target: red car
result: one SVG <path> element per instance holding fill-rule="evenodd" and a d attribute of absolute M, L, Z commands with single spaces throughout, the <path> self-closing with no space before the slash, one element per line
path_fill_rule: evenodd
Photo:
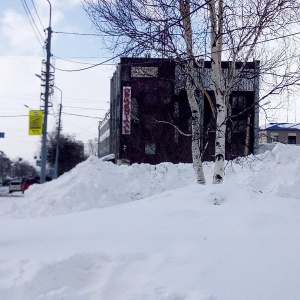
<path fill-rule="evenodd" d="M 22 193 L 24 193 L 24 191 L 28 189 L 30 185 L 31 186 L 33 184 L 39 183 L 40 182 L 36 179 L 32 178 L 28 178 L 24 180 L 22 184 Z"/>

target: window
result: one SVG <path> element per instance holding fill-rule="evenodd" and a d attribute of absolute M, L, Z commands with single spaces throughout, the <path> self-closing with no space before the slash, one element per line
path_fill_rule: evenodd
<path fill-rule="evenodd" d="M 174 129 L 174 141 L 177 145 L 179 142 L 179 132 L 175 127 Z"/>
<path fill-rule="evenodd" d="M 133 97 L 131 100 L 131 119 L 136 120 L 138 119 L 138 106 L 137 99 Z"/>
<path fill-rule="evenodd" d="M 174 117 L 177 118 L 179 117 L 179 107 L 178 102 L 174 102 Z"/>
<path fill-rule="evenodd" d="M 296 134 L 294 133 L 288 133 L 288 144 L 296 144 Z"/>
<path fill-rule="evenodd" d="M 259 134 L 259 144 L 266 144 L 267 142 L 267 132 L 265 131 L 261 131 Z"/>
<path fill-rule="evenodd" d="M 156 147 L 155 143 L 147 142 L 145 145 L 145 153 L 150 155 L 154 155 L 156 151 Z"/>
<path fill-rule="evenodd" d="M 232 99 L 232 109 L 238 109 L 240 110 L 245 108 L 246 106 L 246 97 L 242 96 L 234 96 Z"/>
<path fill-rule="evenodd" d="M 278 142 L 278 133 L 271 133 L 270 137 L 271 139 L 271 143 L 274 143 Z"/>
<path fill-rule="evenodd" d="M 238 132 L 245 131 L 247 126 L 246 120 L 234 120 L 233 123 L 233 128 L 234 132 Z"/>

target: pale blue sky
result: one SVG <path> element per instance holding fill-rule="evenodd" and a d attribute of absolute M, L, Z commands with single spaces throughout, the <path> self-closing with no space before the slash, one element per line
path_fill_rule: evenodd
<path fill-rule="evenodd" d="M 73 0 L 65 0 L 57 1 L 52 1 L 52 30 L 57 31 L 95 34 L 91 23 L 82 7 L 81 1 Z M 54 55 L 61 57 L 97 57 L 102 58 L 105 52 L 102 46 L 101 37 L 91 36 L 70 35 L 53 33 L 53 38 L 52 51 Z M 1 43 L 0 55 L 7 55 L 12 51 L 17 52 L 28 52 L 26 45 L 23 51 L 19 49 L 13 49 L 13 45 L 10 43 L 10 39 L 5 32 L 9 26 L 14 27 L 16 34 L 18 30 L 20 34 L 26 29 L 20 25 L 20 20 L 14 19 L 9 20 L 9 12 L 21 17 L 27 22 L 26 27 L 31 30 L 32 40 L 29 50 L 36 46 L 36 51 L 42 50 L 40 42 L 41 38 L 38 34 L 39 40 L 35 35 L 26 16 L 24 8 L 22 4 L 22 0 L 15 0 L 5 1 L 1 0 L 0 5 L 1 31 L 0 39 Z M 49 23 L 49 5 L 47 0 L 25 0 L 30 10 L 41 35 L 45 37 L 43 30 L 47 28 Z M 32 3 L 34 3 L 39 16 L 38 18 Z"/>
<path fill-rule="evenodd" d="M 28 136 L 28 118 L 23 116 L 28 114 L 28 109 L 24 105 L 28 106 L 33 109 L 40 109 L 40 80 L 33 74 L 41 74 L 41 62 L 44 57 L 43 43 L 46 37 L 43 30 L 49 26 L 49 3 L 45 0 L 25 0 L 37 27 L 38 31 L 34 32 L 26 14 L 21 0 L 0 0 L 0 101 L 0 132 L 5 132 L 5 138 L 0 140 L 0 148 L 12 159 L 21 157 L 30 161 L 40 150 L 40 137 Z M 75 134 L 76 139 L 84 141 L 97 137 L 99 118 L 103 117 L 108 108 L 110 79 L 115 69 L 114 65 L 93 68 L 87 71 L 75 72 L 63 72 L 56 70 L 55 75 L 55 85 L 63 91 L 63 110 L 62 121 L 64 133 Z M 57 68 L 66 69 L 78 69 L 101 62 L 109 57 L 108 52 L 103 50 L 101 37 L 72 35 L 53 33 L 52 38 L 52 46 L 51 53 L 55 56 L 83 63 L 74 63 L 55 58 L 54 64 Z M 95 33 L 91 23 L 81 6 L 81 0 L 50 0 L 52 4 L 52 31 L 62 32 Z M 60 93 L 57 89 L 52 99 L 53 107 L 50 111 L 48 126 L 48 132 L 54 130 L 57 119 L 58 104 L 60 100 Z"/>

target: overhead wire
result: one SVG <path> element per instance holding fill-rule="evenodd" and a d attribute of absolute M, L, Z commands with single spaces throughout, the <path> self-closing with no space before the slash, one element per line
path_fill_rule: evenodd
<path fill-rule="evenodd" d="M 46 27 L 43 25 L 39 15 L 36 8 L 35 4 L 33 0 L 31 0 L 33 6 L 36 14 L 40 23 L 43 29 L 44 28 Z"/>
<path fill-rule="evenodd" d="M 123 54 L 119 54 L 111 58 L 106 60 L 106 61 L 91 65 L 91 66 L 79 69 L 71 69 L 73 70 L 62 69 L 55 67 L 55 69 L 60 71 L 67 72 L 77 72 L 90 69 L 98 66 L 103 65 L 106 63 L 111 61 L 121 56 Z M 131 49 L 132 51 L 135 47 Z M 123 55 L 125 53 L 124 51 Z"/>
<path fill-rule="evenodd" d="M 74 114 L 70 113 L 62 112 L 62 114 L 74 116 L 84 117 L 88 118 L 97 119 L 102 119 L 102 117 L 100 118 L 101 117 L 86 116 L 87 115 Z"/>
<path fill-rule="evenodd" d="M 135 49 L 138 45 L 136 45 L 130 49 L 123 52 L 117 55 L 102 62 L 96 64 L 92 64 L 88 67 L 79 69 L 68 69 L 70 70 L 57 68 L 54 68 L 60 71 L 69 72 L 75 72 L 82 71 L 96 67 L 100 65 L 115 65 L 118 63 L 108 64 L 106 63 L 110 61 L 111 61 L 119 57 L 120 57 L 127 52 Z M 282 39 L 288 37 L 300 35 L 300 32 L 297 32 L 288 34 L 278 37 L 270 38 L 263 41 L 259 41 L 255 43 L 257 44 L 259 44 L 263 43 L 277 40 Z M 234 49 L 233 47 L 229 47 L 231 48 L 222 49 L 222 52 L 228 51 Z M 249 43 L 251 44 L 247 44 L 244 46 L 250 46 L 253 44 Z M 167 57 L 166 60 L 169 60 Z"/>
<path fill-rule="evenodd" d="M 72 108 L 86 110 L 102 110 L 107 111 L 107 109 L 103 109 L 91 108 L 78 107 L 70 106 L 63 106 L 67 108 Z"/>
<path fill-rule="evenodd" d="M 28 117 L 28 115 L 0 115 L 1 118 L 18 117 Z"/>
<path fill-rule="evenodd" d="M 30 95 L 11 93 L 0 93 L 0 98 L 2 98 L 7 99 L 5 98 L 14 99 L 19 99 L 21 98 L 25 100 L 32 100 L 37 101 L 35 100 L 40 100 L 39 96 L 35 95 Z M 97 99 L 89 101 L 86 100 L 81 98 L 64 98 L 64 102 L 70 102 L 74 103 L 75 100 L 78 104 L 83 103 L 95 103 L 99 104 L 99 99 Z M 83 107 L 82 107 L 81 109 L 87 109 Z M 66 107 L 65 105 L 64 107 Z"/>
<path fill-rule="evenodd" d="M 98 119 L 100 120 L 104 118 L 101 117 L 97 117 L 85 115 L 78 114 L 74 114 L 70 113 L 62 112 L 62 114 L 67 115 L 83 117 L 87 118 Z M 28 117 L 28 114 L 24 115 L 0 115 L 1 118 L 9 118 L 24 117 Z M 50 113 L 48 114 L 55 117 L 58 115 L 55 113 Z"/>
<path fill-rule="evenodd" d="M 95 64 L 88 63 L 84 62 L 77 62 L 69 60 L 56 56 L 54 56 L 54 57 L 74 63 L 84 64 L 88 64 L 89 66 L 85 68 L 78 69 L 72 70 L 66 70 L 55 67 L 55 69 L 60 70 L 58 71 L 72 72 L 76 72 L 86 70 L 100 65 L 104 65 L 108 62 L 113 60 L 121 56 L 126 52 L 124 50 L 124 52 L 108 59 L 102 62 Z M 26 0 L 21 0 L 26 13 L 30 23 L 33 29 L 35 34 L 37 34 L 36 33 L 32 24 L 34 24 L 35 27 L 42 38 L 43 38 L 39 31 L 31 13 L 26 2 Z M 53 33 L 66 34 L 78 35 L 87 36 L 108 36 L 106 35 L 95 34 L 83 33 L 69 32 L 57 31 L 53 31 Z M 257 43 L 260 43 L 268 41 L 272 41 L 280 39 L 286 37 L 298 35 L 300 34 L 300 32 L 295 32 L 297 33 L 291 33 L 284 36 L 271 38 L 267 40 L 259 42 Z M 34 3 L 33 0 L 31 0 L 32 3 L 39 20 L 42 26 L 42 23 L 40 18 L 38 14 Z M 198 7 L 198 8 L 191 12 L 190 14 L 194 13 L 199 9 L 202 7 Z M 133 47 L 128 51 L 132 50 L 137 47 L 137 45 Z M 90 117 L 91 116 L 76 115 L 78 116 L 86 117 Z M 229 50 L 232 48 L 227 48 L 229 49 L 224 49 L 223 51 Z M 175 24 L 180 21 L 181 20 L 177 20 Z M 116 65 L 115 63 L 113 64 L 109 64 L 112 65 Z M 31 20 L 29 16 L 29 14 L 31 16 Z M 173 26 L 174 24 L 172 26 L 172 23 L 169 27 Z M 69 114 L 71 115 L 75 115 L 76 114 Z M 38 40 L 40 39 L 37 36 Z M 31 21 L 32 18 L 32 23 Z M 91 117 L 94 118 L 96 117 Z"/>
<path fill-rule="evenodd" d="M 97 121 L 91 125 L 89 126 L 85 129 L 76 125 L 76 124 L 71 123 L 66 120 L 64 120 L 64 123 L 71 125 L 71 126 L 79 129 L 80 130 L 82 131 L 77 133 L 81 134 L 79 133 L 84 132 L 85 132 L 89 133 L 93 135 L 95 135 L 95 134 L 94 130 L 93 132 L 86 129 L 88 129 L 95 125 L 98 125 L 98 121 Z"/>
<path fill-rule="evenodd" d="M 140 45 L 137 45 L 117 55 L 102 62 L 95 64 L 90 64 L 90 66 L 85 68 L 77 69 L 64 69 L 56 68 L 57 70 L 67 72 L 75 72 L 82 71 L 99 66 L 100 65 L 106 65 L 106 63 L 115 59 L 122 56 L 124 54 L 129 52 L 127 51 L 131 51 L 138 47 Z M 265 43 L 265 42 L 277 40 L 288 37 L 295 36 L 300 34 L 300 32 L 296 32 L 294 33 L 286 34 L 282 36 L 278 37 L 270 38 L 263 41 L 259 41 L 255 43 L 257 44 Z M 107 36 L 109 35 L 91 34 L 86 33 L 64 32 L 58 32 L 60 31 L 54 33 L 58 33 L 68 34 L 81 35 L 103 36 Z M 167 29 L 173 26 L 182 21 L 185 16 L 184 16 L 168 26 L 167 25 Z M 208 3 L 206 2 L 189 13 L 189 16 L 193 14 L 205 5 Z M 222 49 L 222 53 L 223 52 L 234 49 L 234 47 L 230 47 L 226 49 Z M 145 41 L 148 41 L 154 37 L 160 34 L 162 32 L 158 32 L 157 34 L 152 37 L 150 37 Z M 253 43 L 249 43 L 244 46 L 249 46 L 253 45 Z M 73 62 L 76 63 L 88 64 L 90 63 L 77 62 Z"/>
<path fill-rule="evenodd" d="M 62 60 L 69 62 L 81 64 L 92 65 L 94 65 L 94 63 L 81 62 L 70 60 L 65 58 L 59 57 L 55 55 L 53 55 L 54 58 Z M 113 66 L 117 64 L 104 64 L 107 65 L 111 65 Z"/>
<path fill-rule="evenodd" d="M 33 17 L 27 4 L 26 0 L 21 0 L 22 4 L 28 19 L 31 26 L 38 41 L 42 47 L 44 47 L 42 42 L 41 42 L 39 37 L 40 36 L 43 42 L 44 42 L 44 38 L 40 32 L 40 31 L 37 26 Z M 38 35 L 39 33 L 39 36 Z"/>
<path fill-rule="evenodd" d="M 6 59 L 4 60 L 11 59 L 28 59 L 37 58 L 41 58 L 41 56 L 32 56 L 28 55 L 22 56 L 16 56 L 2 55 L 1 57 L 0 55 L 0 59 Z"/>
<path fill-rule="evenodd" d="M 97 36 L 102 37 L 109 36 L 111 35 L 105 34 L 100 34 L 86 33 L 82 33 L 70 32 L 54 31 L 52 32 L 55 33 L 59 34 L 74 35 L 89 36 Z"/>
<path fill-rule="evenodd" d="M 67 72 L 77 72 L 87 70 L 104 64 L 108 62 L 112 61 L 117 58 L 120 57 L 129 51 L 131 51 L 138 47 L 140 45 L 136 45 L 111 58 L 106 60 L 106 61 L 87 67 L 79 69 L 68 70 L 64 69 L 56 68 L 57 70 Z M 205 6 L 210 0 L 207 0 L 207 1 L 198 7 L 193 10 L 193 11 L 189 13 L 191 15 L 197 11 Z M 172 24 L 170 24 L 167 28 L 167 29 L 175 25 L 183 20 L 186 16 L 185 16 L 177 20 Z M 161 34 L 161 32 L 158 32 L 158 33 L 153 36 L 157 36 Z M 150 37 L 146 40 L 149 41 L 154 37 Z M 166 28 L 165 29 L 166 31 Z"/>

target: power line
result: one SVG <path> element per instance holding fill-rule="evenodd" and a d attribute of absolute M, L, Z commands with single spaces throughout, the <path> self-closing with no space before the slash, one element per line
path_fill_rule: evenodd
<path fill-rule="evenodd" d="M 93 68 L 97 66 L 102 65 L 115 59 L 133 50 L 139 46 L 140 45 L 136 45 L 125 51 L 101 63 L 95 64 L 91 66 L 85 68 L 70 70 L 55 68 L 60 71 L 71 72 L 76 72 L 85 70 Z M 198 7 L 193 10 L 193 11 L 189 13 L 191 15 L 205 6 L 210 0 L 207 0 L 207 1 Z M 167 28 L 163 29 L 165 30 L 182 21 L 182 20 L 187 17 L 185 16 L 177 20 L 172 24 L 170 24 Z M 160 35 L 161 33 L 162 32 L 158 32 L 158 33 L 154 35 L 154 37 Z M 149 37 L 146 41 L 150 41 L 153 37 Z"/>
<path fill-rule="evenodd" d="M 125 51 L 105 61 L 100 63 L 94 64 L 88 67 L 79 69 L 68 69 L 70 70 L 64 69 L 56 68 L 57 70 L 67 72 L 75 72 L 82 71 L 96 67 L 100 65 L 105 65 L 106 63 L 115 59 L 122 56 L 122 55 L 131 51 L 140 46 L 138 44 Z M 300 34 L 300 32 L 295 32 L 297 33 L 292 33 L 281 36 L 268 39 L 261 41 L 257 41 L 255 44 L 259 44 L 271 41 L 277 40 L 288 37 L 295 36 Z M 165 28 L 163 29 L 165 30 L 175 25 L 183 20 L 186 16 L 185 16 L 177 20 L 176 20 L 176 21 Z M 200 9 L 204 7 L 204 6 L 210 1 L 206 2 L 189 13 L 189 15 L 191 15 L 198 11 Z M 164 31 L 159 31 L 158 33 L 153 36 L 149 37 L 145 42 L 149 41 L 149 40 L 153 39 L 153 37 L 157 36 L 163 32 Z M 223 52 L 234 49 L 234 47 L 230 47 L 230 48 L 220 50 Z M 253 45 L 253 43 L 249 43 L 251 44 L 247 44 L 244 46 L 249 46 Z M 210 54 L 212 53 L 208 53 L 206 54 Z M 59 32 L 62 33 L 64 32 Z M 75 34 L 77 33 L 72 33 Z"/>
<path fill-rule="evenodd" d="M 69 106 L 65 106 L 64 104 L 64 108 L 73 108 L 77 109 L 90 110 L 98 110 L 107 111 L 107 109 L 103 109 L 89 108 L 79 107 Z"/>
<path fill-rule="evenodd" d="M 40 56 L 28 56 L 30 55 L 22 56 L 9 56 L 3 55 L 5 56 L 0 56 L 0 59 L 6 59 L 4 60 L 11 59 L 28 59 L 37 58 L 41 59 L 44 57 Z"/>
<path fill-rule="evenodd" d="M 16 117 L 28 117 L 28 115 L 5 115 L 3 116 L 4 115 L 0 116 L 2 118 Z"/>
<path fill-rule="evenodd" d="M 81 62 L 75 61 L 60 57 L 53 55 L 52 55 L 54 58 L 70 62 L 74 63 L 83 64 L 90 65 L 94 65 L 93 63 Z M 106 65 L 110 65 L 114 66 L 117 64 L 104 64 Z"/>
<path fill-rule="evenodd" d="M 40 23 L 43 29 L 45 27 L 42 23 L 36 8 L 35 4 L 33 0 L 31 0 L 33 6 L 36 14 Z"/>
<path fill-rule="evenodd" d="M 94 57 L 80 56 L 74 56 L 70 57 L 66 57 L 69 59 L 71 58 L 72 59 L 106 59 L 111 57 L 104 57 L 100 56 L 102 57 L 98 56 Z M 52 55 L 55 57 L 58 57 L 54 55 Z"/>
<path fill-rule="evenodd" d="M 28 19 L 31 26 L 38 40 L 38 41 L 43 48 L 43 43 L 42 44 L 37 34 L 38 33 L 43 41 L 44 41 L 44 39 L 40 32 L 38 28 L 30 11 L 26 2 L 26 0 L 21 0 L 22 4 Z M 35 27 L 36 29 L 36 30 L 34 29 Z"/>
<path fill-rule="evenodd" d="M 29 117 L 29 114 L 25 114 L 27 115 L 0 115 L 1 118 L 8 118 L 23 117 Z M 53 113 L 50 113 L 48 114 L 55 118 L 57 116 L 57 112 L 54 112 L 54 109 L 52 109 L 53 111 Z M 97 118 L 95 117 L 81 115 L 77 115 L 82 117 Z M 70 114 L 68 113 L 63 113 L 68 115 Z M 74 116 L 77 116 L 75 113 Z M 38 110 L 40 109 L 35 109 Z"/>
<path fill-rule="evenodd" d="M 68 124 L 79 129 L 80 130 L 79 135 L 81 132 L 85 132 L 95 135 L 95 132 L 93 131 L 94 132 L 87 130 L 88 128 L 90 128 L 95 125 L 98 125 L 98 121 L 97 120 L 94 124 L 93 122 L 93 125 L 88 126 L 86 130 L 85 128 L 84 130 L 84 128 L 80 127 L 75 124 L 71 123 L 66 120 L 64 120 L 64 124 Z M 75 133 L 78 134 L 78 133 L 79 132 Z"/>
<path fill-rule="evenodd" d="M 119 57 L 123 54 L 125 54 L 125 50 L 123 53 L 115 56 L 111 58 L 106 60 L 106 61 L 91 65 L 91 66 L 79 69 L 68 70 L 66 69 L 62 69 L 55 67 L 56 70 L 67 72 L 77 72 L 90 69 L 95 67 L 98 66 L 106 64 L 106 63 L 111 61 Z M 131 49 L 132 50 L 138 46 L 136 46 Z"/>
<path fill-rule="evenodd" d="M 61 34 L 72 35 L 88 36 L 95 36 L 104 37 L 109 36 L 111 35 L 105 34 L 100 34 L 84 33 L 68 32 L 57 31 L 53 31 L 53 33 Z"/>
<path fill-rule="evenodd" d="M 92 63 L 80 62 L 75 61 L 63 58 L 53 55 L 54 58 L 69 62 L 76 63 L 80 64 L 93 65 Z"/>
<path fill-rule="evenodd" d="M 34 100 L 32 101 L 40 100 L 39 95 L 30 95 L 11 93 L 0 93 L 0 98 L 21 99 L 19 98 L 22 98 L 26 100 Z M 74 103 L 74 100 L 79 103 L 97 103 L 101 102 L 101 99 L 90 100 L 90 101 L 80 98 L 70 98 L 66 97 L 65 99 L 64 97 L 64 102 L 70 102 Z M 76 101 L 78 100 L 84 100 L 82 101 Z M 102 102 L 104 101 L 108 101 L 106 100 L 102 100 Z M 82 109 L 84 109 L 83 107 Z M 7 95 L 9 96 L 6 96 Z"/>
<path fill-rule="evenodd" d="M 99 117 L 97 117 L 89 116 L 77 114 L 68 113 L 64 112 L 62 112 L 62 114 L 76 116 L 89 118 L 98 119 L 103 119 Z"/>

